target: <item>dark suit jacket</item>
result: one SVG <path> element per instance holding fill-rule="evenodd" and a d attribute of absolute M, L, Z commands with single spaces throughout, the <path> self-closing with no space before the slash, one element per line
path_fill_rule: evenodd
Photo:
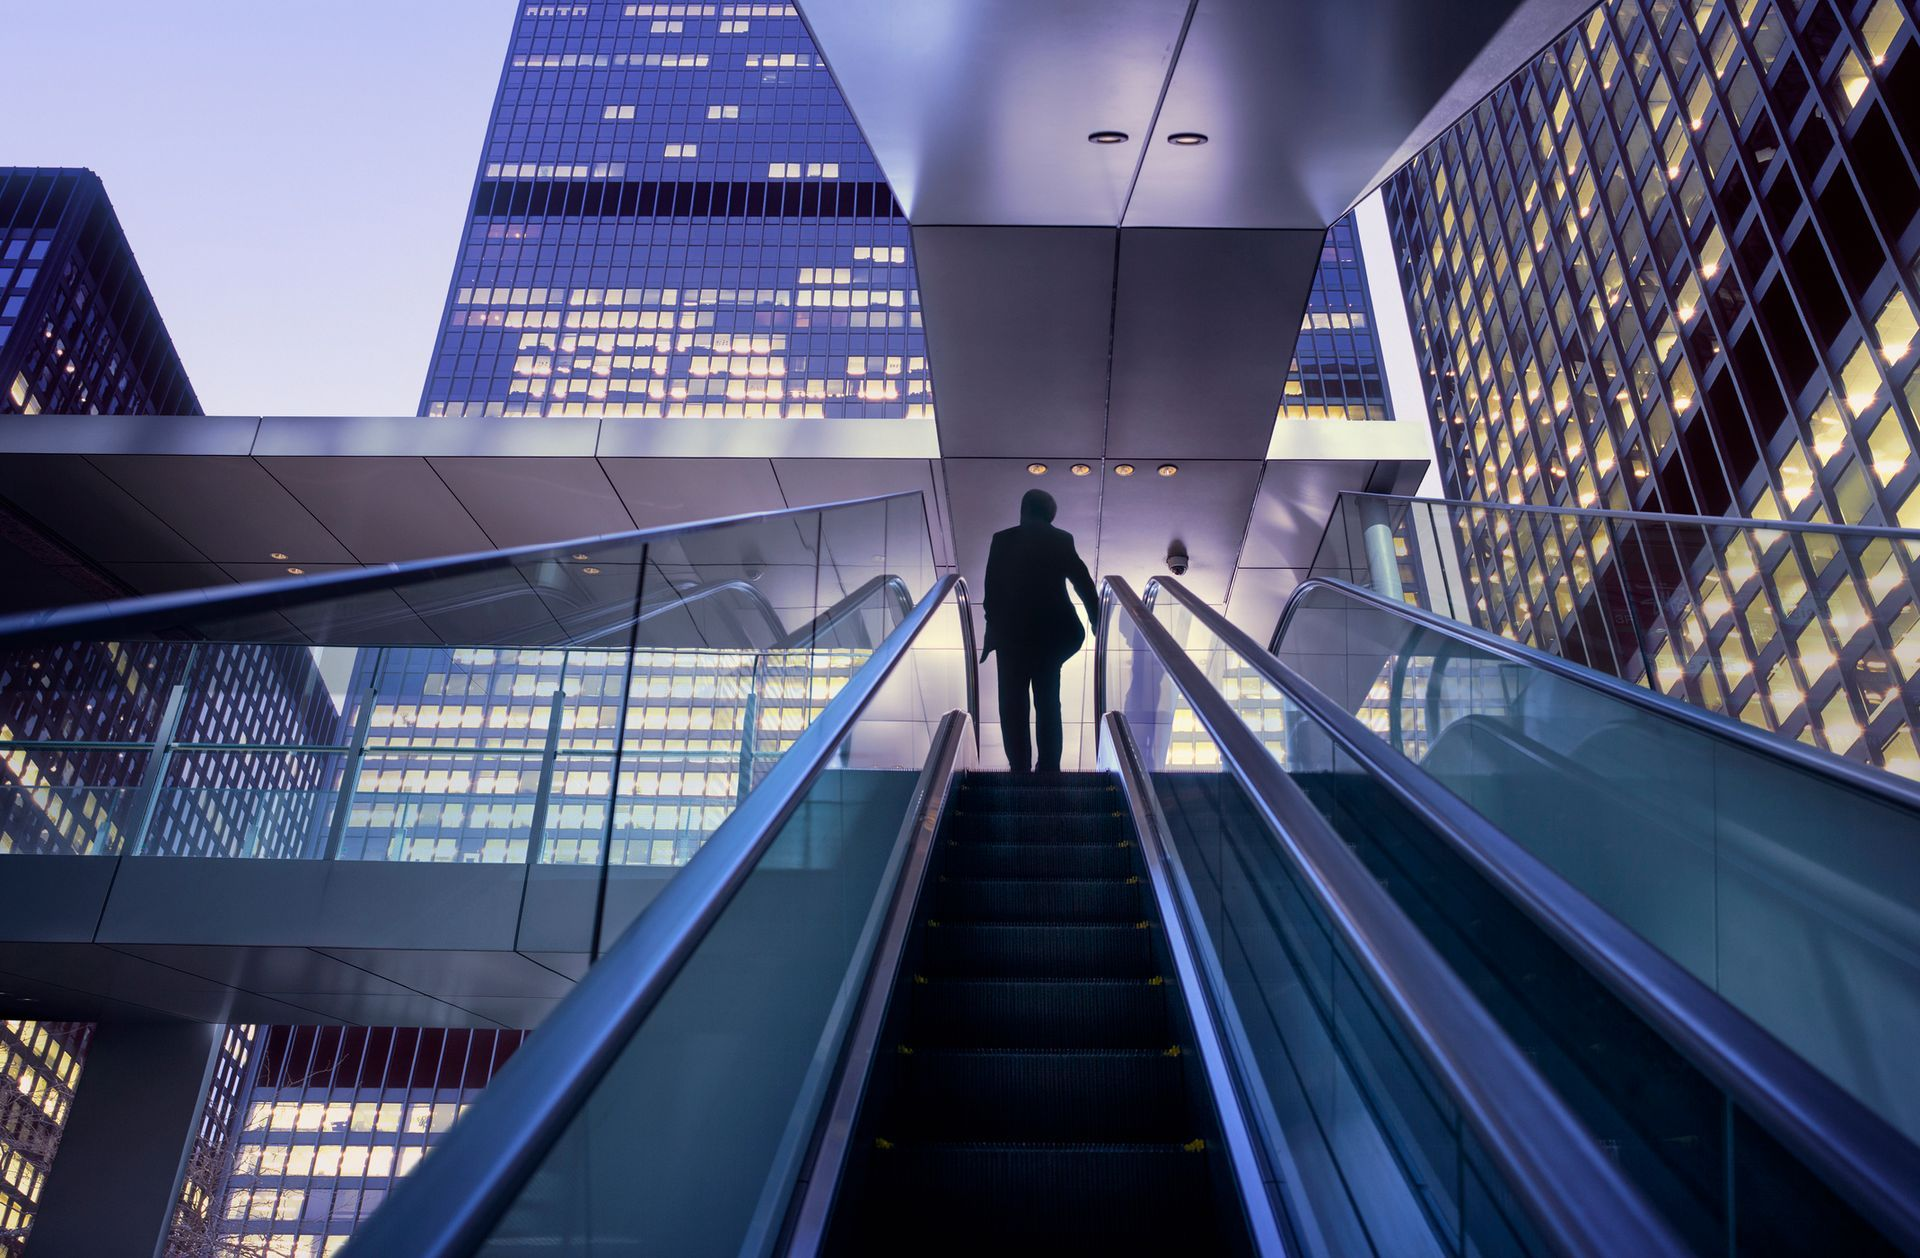
<path fill-rule="evenodd" d="M 1069 582 L 1086 607 L 1090 624 L 1097 620 L 1098 595 L 1087 567 L 1076 552 L 1072 535 L 1051 525 L 1029 523 L 1002 530 L 992 538 L 985 579 L 986 632 L 981 658 L 997 649 L 1035 662 L 1062 663 L 1078 650 L 1084 636 L 1066 592 Z"/>

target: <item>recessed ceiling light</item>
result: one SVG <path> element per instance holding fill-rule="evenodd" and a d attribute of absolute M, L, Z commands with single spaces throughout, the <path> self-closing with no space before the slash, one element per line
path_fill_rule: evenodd
<path fill-rule="evenodd" d="M 1133 475 L 1135 471 L 1134 465 L 1127 463 L 1122 463 L 1115 466 L 1114 470 L 1116 475 L 1124 477 Z"/>
<path fill-rule="evenodd" d="M 1129 138 L 1127 133 L 1116 130 L 1098 130 L 1089 134 L 1087 138 L 1091 143 L 1102 145 L 1112 145 L 1126 142 Z"/>
<path fill-rule="evenodd" d="M 283 552 L 275 551 L 270 553 L 270 558 L 276 561 L 284 561 L 288 559 L 289 555 Z"/>
<path fill-rule="evenodd" d="M 579 561 L 584 561 L 589 559 L 590 555 L 586 553 L 575 553 L 570 557 L 574 560 Z"/>
<path fill-rule="evenodd" d="M 1158 476 L 1166 477 L 1171 477 L 1177 474 L 1178 470 L 1177 465 L 1169 463 L 1160 465 L 1157 469 Z"/>
<path fill-rule="evenodd" d="M 1166 137 L 1169 143 L 1181 146 L 1199 146 L 1207 143 L 1209 137 L 1204 134 L 1196 132 L 1184 131 L 1170 134 Z"/>
<path fill-rule="evenodd" d="M 304 575 L 305 569 L 298 566 L 289 566 L 286 570 L 288 574 L 295 575 Z"/>
<path fill-rule="evenodd" d="M 601 568 L 593 566 L 586 566 L 581 569 L 582 573 L 588 575 L 597 575 L 601 573 Z"/>
<path fill-rule="evenodd" d="M 1090 465 L 1083 463 L 1072 464 L 1071 473 L 1077 477 L 1082 477 L 1088 475 L 1092 470 Z"/>
<path fill-rule="evenodd" d="M 1027 465 L 1027 469 L 1030 474 L 1037 476 L 1045 474 L 1048 470 L 1048 465 L 1042 462 L 1034 462 Z"/>

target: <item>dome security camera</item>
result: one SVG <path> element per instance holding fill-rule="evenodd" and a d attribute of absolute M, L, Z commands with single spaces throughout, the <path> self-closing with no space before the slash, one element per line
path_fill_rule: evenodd
<path fill-rule="evenodd" d="M 1171 573 L 1176 576 L 1182 576 L 1188 571 L 1190 564 L 1189 556 L 1183 543 L 1175 540 L 1170 546 L 1165 559 L 1166 566 Z"/>

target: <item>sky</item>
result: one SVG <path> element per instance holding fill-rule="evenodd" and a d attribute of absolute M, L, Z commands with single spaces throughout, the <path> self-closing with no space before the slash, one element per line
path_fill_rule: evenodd
<path fill-rule="evenodd" d="M 208 414 L 413 415 L 417 409 L 515 9 L 509 0 L 0 0 L 6 86 L 0 112 L 0 165 L 86 166 L 100 174 Z"/>

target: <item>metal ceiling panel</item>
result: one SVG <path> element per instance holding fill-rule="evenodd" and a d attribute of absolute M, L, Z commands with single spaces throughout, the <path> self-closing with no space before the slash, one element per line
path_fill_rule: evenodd
<path fill-rule="evenodd" d="M 0 494 L 94 561 L 197 562 L 206 558 L 136 497 L 79 454 L 25 454 L 9 442 L 7 457 L 0 458 Z"/>
<path fill-rule="evenodd" d="M 799 8 L 896 195 L 915 224 L 1116 224 L 1188 10 L 1188 0 L 799 0 Z M 1126 132 L 1129 143 L 1090 145 L 1086 136 L 1101 129 Z"/>
<path fill-rule="evenodd" d="M 1259 481 L 1261 466 L 1256 460 L 1234 461 L 1191 460 L 1179 462 L 1177 476 L 1162 476 L 1144 464 L 1130 477 L 1105 474 L 1099 545 L 1100 574 L 1124 576 L 1138 592 L 1149 578 L 1168 571 L 1164 560 L 1174 540 L 1184 544 L 1192 564 L 1182 581 L 1208 602 L 1224 602 Z"/>
<path fill-rule="evenodd" d="M 604 471 L 591 458 L 511 457 L 445 457 L 428 459 L 431 466 L 496 546 L 511 547 L 599 535 L 632 529 L 633 522 Z"/>
<path fill-rule="evenodd" d="M 425 460 L 414 456 L 370 456 L 344 455 L 335 457 L 263 457 L 258 460 L 350 549 L 353 557 L 364 563 L 398 562 L 495 549 L 495 545 Z"/>
<path fill-rule="evenodd" d="M 113 454 L 92 456 L 92 462 L 205 556 L 217 562 L 265 561 L 275 551 L 315 562 L 354 562 L 358 557 L 284 486 L 251 458 L 234 456 Z"/>
<path fill-rule="evenodd" d="M 916 227 L 913 232 L 942 456 L 1051 458 L 1101 449 L 1105 423 L 1117 233 L 1109 229 Z"/>
<path fill-rule="evenodd" d="M 1127 210 L 1126 226 L 1314 228 L 1333 222 L 1417 147 L 1414 136 L 1431 137 L 1590 7 L 1590 0 L 1478 0 L 1468 4 L 1402 0 L 1199 0 Z M 1188 147 L 1164 142 L 1180 131 L 1206 135 L 1209 143 Z"/>
<path fill-rule="evenodd" d="M 673 523 L 782 509 L 786 504 L 770 462 L 764 458 L 608 458 L 600 459 L 636 528 L 649 528 Z"/>
<path fill-rule="evenodd" d="M 1128 230 L 1120 233 L 1120 270 L 1113 330 L 1112 390 L 1105 450 L 1109 457 L 1262 458 L 1267 450 L 1307 296 L 1319 263 L 1324 231 Z"/>
<path fill-rule="evenodd" d="M 944 482 L 935 476 L 936 459 L 855 459 L 785 458 L 773 460 L 774 470 L 789 508 L 896 493 L 915 492 L 922 494 L 936 564 L 952 566 L 951 525 L 944 496 Z"/>

